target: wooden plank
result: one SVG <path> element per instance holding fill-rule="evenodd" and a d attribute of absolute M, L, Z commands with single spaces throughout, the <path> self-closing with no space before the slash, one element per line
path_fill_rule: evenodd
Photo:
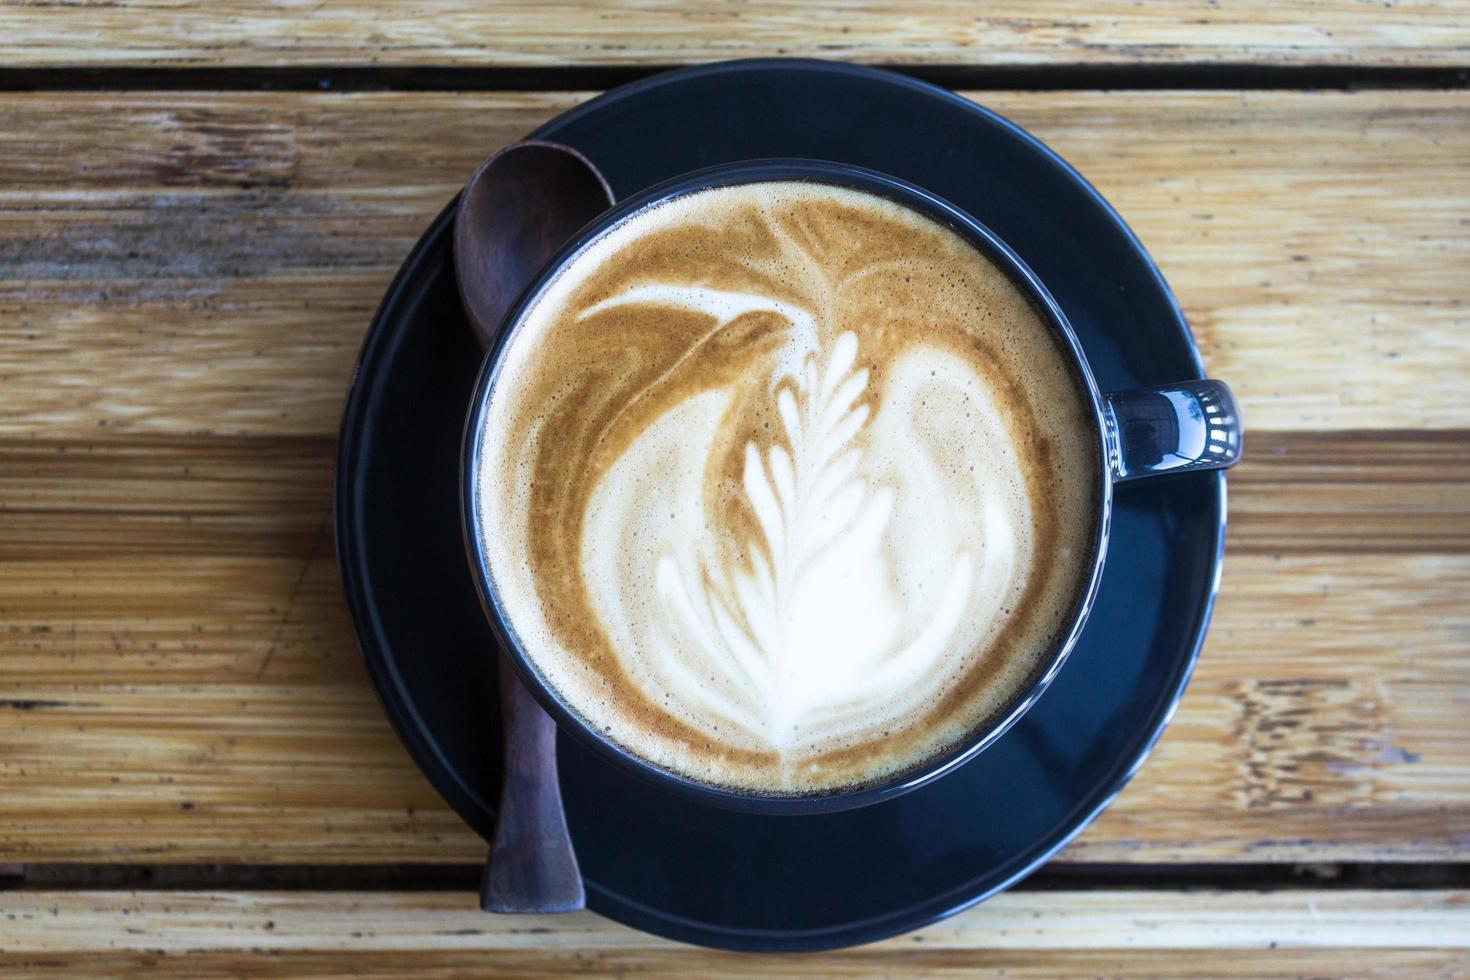
<path fill-rule="evenodd" d="M 571 2 L 475 4 L 457 0 L 427 0 L 407 8 L 364 0 L 334 0 L 306 5 L 230 0 L 204 5 L 155 5 L 136 0 L 77 8 L 8 0 L 0 10 L 0 58 L 8 65 L 355 65 L 576 66 L 668 64 L 753 56 L 794 55 L 897 64 L 1024 65 L 1225 63 L 1336 65 L 1463 65 L 1470 50 L 1470 8 L 1458 0 L 1365 4 L 1342 0 L 1216 4 L 1202 0 L 1182 0 L 1146 5 L 1057 0 L 1041 11 L 1022 0 L 1000 0 L 980 7 L 962 0 L 929 0 L 919 5 L 880 0 L 834 0 L 817 13 L 795 0 L 630 0 L 612 7 Z"/>
<path fill-rule="evenodd" d="M 1345 891 L 1229 892 L 1126 891 L 1122 892 L 1012 892 L 930 928 L 856 949 L 809 955 L 752 955 L 699 949 L 648 936 L 585 912 L 556 917 L 489 917 L 477 911 L 468 893 L 15 892 L 0 894 L 0 965 L 9 975 L 134 974 L 398 976 L 558 976 L 576 973 L 735 977 L 986 975 L 1061 977 L 1106 975 L 1231 977 L 1365 975 L 1400 969 L 1420 976 L 1465 976 L 1470 929 L 1470 894 L 1462 891 Z"/>
<path fill-rule="evenodd" d="M 0 689 L 0 857 L 7 861 L 473 862 L 485 847 L 437 800 L 393 736 L 367 684 L 342 607 L 328 549 L 304 563 L 289 559 L 173 557 L 9 564 L 0 575 L 0 616 L 5 667 Z M 1470 633 L 1470 555 L 1383 555 L 1366 562 L 1348 554 L 1282 555 L 1231 555 L 1215 623 L 1191 688 L 1158 749 L 1118 801 L 1064 856 L 1076 861 L 1465 860 L 1470 817 L 1470 740 L 1465 739 L 1464 700 L 1470 681 L 1464 638 Z"/>
<path fill-rule="evenodd" d="M 684 952 L 754 967 L 800 962 L 800 958 L 741 956 L 695 949 L 616 924 L 588 911 L 558 916 L 488 916 L 477 909 L 471 894 L 454 892 L 285 892 L 17 891 L 0 894 L 0 912 L 11 925 L 0 934 L 3 953 L 75 953 L 131 950 L 183 954 L 212 951 L 495 951 L 578 950 L 594 957 L 613 951 Z M 904 950 L 918 956 L 937 951 L 1169 950 L 1218 952 L 1255 949 L 1470 950 L 1470 892 L 1457 890 L 1109 891 L 1013 891 L 923 930 L 868 945 L 845 955 L 856 964 L 868 955 Z M 806 957 L 808 967 L 822 957 Z"/>
<path fill-rule="evenodd" d="M 375 705 L 353 645 L 327 538 L 332 442 L 323 438 L 134 437 L 91 443 L 0 440 L 0 499 L 6 500 L 6 534 L 0 537 L 0 647 L 0 756 L 13 796 L 0 806 L 0 855 L 36 860 L 474 860 L 481 849 L 411 768 Z M 1115 807 L 1067 853 L 1074 860 L 1430 859 L 1463 856 L 1463 844 L 1443 817 L 1469 811 L 1470 761 L 1456 700 L 1467 682 L 1463 637 L 1470 501 L 1470 438 L 1461 433 L 1412 434 L 1261 434 L 1232 480 L 1232 530 L 1224 596 L 1200 674 L 1157 755 Z M 1345 555 L 1389 555 L 1386 565 L 1344 566 Z M 271 772 L 269 796 L 261 795 L 262 772 Z"/>
<path fill-rule="evenodd" d="M 53 438 L 125 434 L 328 435 L 336 431 L 342 390 L 365 325 L 402 254 L 481 156 L 581 98 L 565 94 L 368 94 L 345 96 L 262 94 L 0 95 L 0 380 L 7 394 L 0 435 Z M 1236 385 L 1252 430 L 1470 429 L 1470 403 L 1461 380 L 1470 373 L 1470 210 L 1462 169 L 1470 154 L 1470 91 L 1355 93 L 992 93 L 983 100 L 1041 136 L 1072 161 L 1117 205 L 1152 250 L 1184 306 L 1212 370 Z"/>

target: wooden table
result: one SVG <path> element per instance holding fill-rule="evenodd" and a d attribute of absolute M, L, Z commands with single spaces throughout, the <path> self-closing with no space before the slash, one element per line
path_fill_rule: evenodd
<path fill-rule="evenodd" d="M 1373 3 L 873 2 L 495 3 L 469 0 L 61 4 L 0 0 L 0 876 L 0 972 L 419 973 L 896 974 L 984 969 L 1013 974 L 1456 974 L 1470 969 L 1470 66 L 1470 3 Z M 586 914 L 526 922 L 477 914 L 471 890 L 485 847 L 436 797 L 393 735 L 368 683 L 341 599 L 328 531 L 334 440 L 348 373 L 377 299 L 420 230 L 487 152 L 603 88 L 668 65 L 776 53 L 893 65 L 958 88 L 1031 130 L 1079 167 L 1132 223 L 1179 295 L 1211 371 L 1236 386 L 1249 427 L 1247 461 L 1232 475 L 1229 550 L 1217 616 L 1191 688 L 1160 746 L 1114 806 L 1049 868 L 1021 888 L 927 931 L 822 957 L 750 957 L 678 947 Z"/>

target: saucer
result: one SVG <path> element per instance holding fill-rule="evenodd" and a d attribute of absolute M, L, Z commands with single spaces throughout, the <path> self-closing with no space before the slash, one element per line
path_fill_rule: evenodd
<path fill-rule="evenodd" d="M 1223 474 L 1197 473 L 1118 486 L 1107 565 L 1091 618 L 1064 670 L 1029 713 L 998 744 L 934 784 L 887 802 L 842 813 L 797 817 L 761 816 L 712 808 L 665 793 L 606 764 L 565 736 L 558 742 L 562 791 L 591 909 L 632 926 L 685 942 L 743 950 L 817 950 L 868 942 L 925 925 L 984 899 L 1030 873 L 1090 822 L 1136 771 L 1172 713 L 1193 667 L 1212 607 L 1223 544 L 1225 497 Z M 1203 377 L 1201 361 L 1181 313 L 1150 258 L 1108 204 L 1053 152 L 1004 119 L 937 87 L 878 70 L 818 62 L 765 60 L 720 64 L 666 73 L 610 92 L 549 122 L 533 135 L 573 145 L 598 164 L 620 199 L 667 177 L 717 163 L 763 157 L 812 157 L 856 164 L 907 179 L 967 210 L 1008 242 L 1048 286 L 1070 319 L 1103 391 Z M 390 717 L 415 760 L 450 805 L 488 840 L 501 767 L 494 635 L 482 614 L 461 544 L 457 474 L 463 421 L 481 357 L 460 309 L 451 262 L 452 203 L 426 231 L 391 286 L 365 339 L 343 419 L 335 496 L 336 544 L 347 597 L 367 664 Z"/>

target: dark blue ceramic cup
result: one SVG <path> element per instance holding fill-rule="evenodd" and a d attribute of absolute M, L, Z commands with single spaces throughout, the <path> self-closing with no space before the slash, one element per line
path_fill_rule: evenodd
<path fill-rule="evenodd" d="M 611 208 L 578 233 L 542 271 L 512 307 L 481 369 L 466 421 L 461 474 L 461 509 L 467 555 L 485 612 L 529 690 L 563 730 L 613 764 L 673 793 L 717 806 L 769 814 L 809 814 L 849 809 L 890 799 L 943 777 L 995 743 L 1039 698 L 1063 666 L 1086 622 L 1106 560 L 1114 484 L 1124 481 L 1230 467 L 1241 457 L 1242 435 L 1240 416 L 1228 386 L 1216 380 L 1188 380 L 1155 389 L 1105 393 L 1099 390 L 1075 334 L 1046 287 L 1010 248 L 976 219 L 917 186 L 883 174 L 834 162 L 783 159 L 742 162 L 690 173 L 655 186 Z M 579 716 L 545 681 L 520 644 L 500 602 L 487 561 L 477 501 L 484 420 L 506 346 L 526 313 L 553 279 L 588 246 L 627 219 L 652 206 L 710 188 L 751 183 L 794 180 L 834 185 L 883 196 L 949 226 L 997 265 L 1032 302 L 1070 356 L 1078 388 L 1090 408 L 1096 444 L 1096 517 L 1091 570 L 1076 598 L 1067 630 L 1010 706 L 950 750 L 911 769 L 874 782 L 808 795 L 764 795 L 707 784 L 661 767 L 629 751 Z"/>

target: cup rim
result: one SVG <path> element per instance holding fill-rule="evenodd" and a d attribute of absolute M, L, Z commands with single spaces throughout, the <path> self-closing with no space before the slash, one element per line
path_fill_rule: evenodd
<path fill-rule="evenodd" d="M 513 303 L 483 359 L 466 416 L 460 456 L 460 506 L 463 543 L 483 611 L 522 682 L 562 730 L 602 758 L 651 785 L 687 799 L 728 809 L 759 814 L 805 815 L 855 809 L 900 796 L 942 778 L 993 745 L 1028 711 L 1054 680 L 1077 643 L 1097 596 L 1107 552 L 1113 499 L 1104 399 L 1067 317 L 1040 279 L 1008 245 L 979 220 L 934 194 L 907 181 L 866 168 L 824 160 L 797 158 L 769 158 L 723 164 L 684 173 L 649 187 L 616 204 L 587 224 L 554 255 Z M 683 196 L 714 188 L 775 181 L 800 181 L 833 185 L 879 195 L 946 225 L 995 263 L 1033 304 L 1059 340 L 1092 413 L 1096 451 L 1096 504 L 1090 571 L 1071 608 L 1060 639 L 1012 703 L 948 749 L 906 769 L 864 783 L 808 794 L 763 794 L 701 781 L 654 763 L 601 733 L 558 695 L 525 652 L 500 602 L 483 545 L 484 532 L 479 519 L 479 479 L 483 422 L 505 352 L 527 312 L 567 266 L 596 241 L 646 209 Z"/>

